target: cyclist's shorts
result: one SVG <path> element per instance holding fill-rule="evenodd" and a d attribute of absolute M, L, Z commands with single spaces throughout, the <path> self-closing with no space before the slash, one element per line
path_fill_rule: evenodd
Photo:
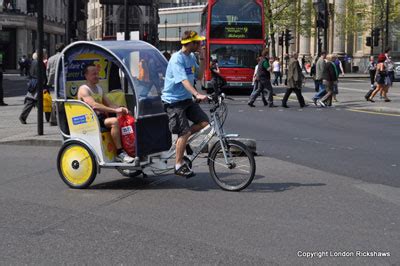
<path fill-rule="evenodd" d="M 188 133 L 190 129 L 189 121 L 193 122 L 193 124 L 198 124 L 202 122 L 209 122 L 209 119 L 207 115 L 201 108 L 197 103 L 195 103 L 191 100 L 186 100 L 178 102 L 172 104 L 164 103 L 165 111 L 167 112 L 169 119 L 169 128 L 172 134 L 178 134 L 178 136 L 182 136 Z"/>

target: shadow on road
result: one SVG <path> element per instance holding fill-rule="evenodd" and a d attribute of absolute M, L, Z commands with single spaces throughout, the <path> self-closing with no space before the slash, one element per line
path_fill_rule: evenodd
<path fill-rule="evenodd" d="M 205 179 L 200 177 L 191 179 L 187 181 L 184 179 L 175 178 L 174 176 L 163 176 L 159 177 L 149 177 L 144 179 L 140 178 L 125 178 L 113 181 L 97 184 L 90 187 L 89 189 L 96 190 L 139 190 L 141 189 L 146 190 L 150 189 L 154 190 L 163 189 L 183 189 L 195 191 L 203 191 L 220 190 L 220 188 L 213 182 L 211 178 Z M 294 183 L 290 182 L 284 183 L 265 183 L 253 182 L 242 192 L 255 192 L 259 193 L 272 192 L 282 192 L 301 187 L 308 187 L 327 186 L 323 183 Z M 256 176 L 255 180 L 263 178 L 262 176 Z M 179 181 L 177 182 L 167 182 L 169 181 Z"/>

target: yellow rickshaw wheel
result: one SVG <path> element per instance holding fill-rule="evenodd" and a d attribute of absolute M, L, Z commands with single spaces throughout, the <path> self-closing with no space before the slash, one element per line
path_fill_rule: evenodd
<path fill-rule="evenodd" d="M 58 170 L 60 175 L 62 179 L 66 184 L 72 188 L 85 188 L 89 186 L 94 180 L 96 175 L 96 163 L 93 154 L 84 144 L 78 143 L 68 143 L 67 145 L 63 146 L 59 153 L 58 158 Z"/>

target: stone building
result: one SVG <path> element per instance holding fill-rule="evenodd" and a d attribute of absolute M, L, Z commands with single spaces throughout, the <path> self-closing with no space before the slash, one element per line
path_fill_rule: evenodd
<path fill-rule="evenodd" d="M 347 65 L 348 71 L 352 70 L 354 71 L 363 72 L 368 65 L 368 61 L 371 51 L 371 47 L 366 46 L 366 38 L 371 35 L 371 31 L 359 32 L 355 34 L 344 34 L 340 23 L 337 23 L 338 19 L 337 16 L 346 16 L 346 7 L 345 9 L 346 0 L 329 0 L 330 9 L 335 11 L 330 17 L 328 32 L 328 47 L 327 52 L 336 54 L 342 59 L 346 56 L 352 59 L 349 60 Z M 295 37 L 294 44 L 290 47 L 290 51 L 299 51 L 300 56 L 304 55 L 308 58 L 314 57 L 317 53 L 317 46 L 318 42 L 315 34 L 310 34 L 310 36 L 306 36 L 294 33 Z M 389 45 L 392 49 L 392 57 L 396 60 L 400 61 L 400 39 L 395 37 L 400 36 L 400 32 L 396 32 L 395 28 L 392 24 L 388 32 L 390 32 Z M 374 47 L 374 55 L 376 55 L 383 51 L 386 47 L 382 47 L 382 42 L 380 39 L 379 46 Z M 308 0 L 300 0 L 304 3 L 308 2 Z M 380 38 L 384 38 L 384 34 L 382 32 Z M 280 51 L 280 49 L 277 45 L 276 49 Z M 365 0 L 367 1 L 372 3 L 372 0 Z"/>
<path fill-rule="evenodd" d="M 18 65 L 18 59 L 24 55 L 31 55 L 35 50 L 37 46 L 37 23 L 36 14 L 32 13 L 28 13 L 27 0 L 0 0 L 0 52 L 4 54 L 4 67 L 7 69 L 17 69 Z M 44 46 L 47 50 L 49 55 L 53 55 L 56 43 L 65 41 L 65 36 L 66 14 L 63 0 L 44 0 Z"/>

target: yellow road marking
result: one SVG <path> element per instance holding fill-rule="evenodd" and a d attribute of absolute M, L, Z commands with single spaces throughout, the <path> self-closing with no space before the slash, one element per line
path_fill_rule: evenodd
<path fill-rule="evenodd" d="M 389 113 L 385 113 L 372 111 L 368 111 L 353 109 L 346 109 L 353 112 L 357 112 L 371 114 L 379 115 L 390 116 L 400 117 L 400 114 Z"/>

